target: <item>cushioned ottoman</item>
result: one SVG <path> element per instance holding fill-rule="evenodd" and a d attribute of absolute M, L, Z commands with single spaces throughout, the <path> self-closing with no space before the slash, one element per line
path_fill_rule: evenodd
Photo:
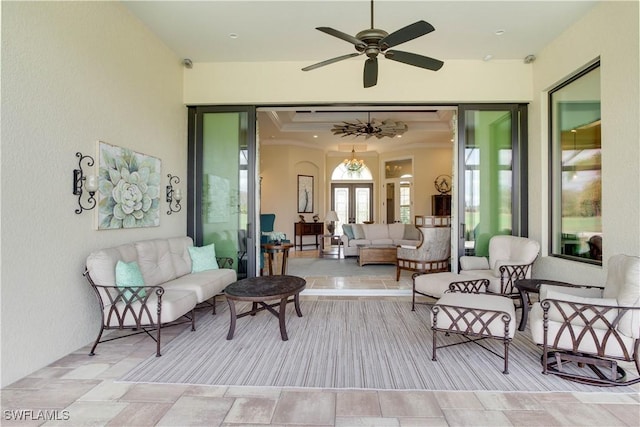
<path fill-rule="evenodd" d="M 466 291 L 473 291 L 477 292 L 481 290 L 479 286 L 484 282 L 489 282 L 481 278 L 473 277 L 450 272 L 442 272 L 438 273 L 425 274 L 414 276 L 413 283 L 413 290 L 412 311 L 415 311 L 415 299 L 417 294 L 438 299 L 442 297 L 447 290 L 449 290 L 452 283 L 457 283 L 462 284 Z M 486 291 L 485 287 L 482 291 Z"/>
<path fill-rule="evenodd" d="M 436 335 L 438 331 L 476 337 L 500 339 L 504 342 L 504 374 L 508 374 L 508 353 L 509 345 L 515 333 L 515 308 L 510 298 L 495 295 L 485 294 L 453 292 L 446 292 L 433 307 L 432 329 L 433 333 L 433 355 L 432 360 L 436 362 Z"/>

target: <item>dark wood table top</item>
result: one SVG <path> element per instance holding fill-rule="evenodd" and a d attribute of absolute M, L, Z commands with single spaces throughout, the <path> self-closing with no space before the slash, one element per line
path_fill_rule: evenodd
<path fill-rule="evenodd" d="M 539 292 L 540 286 L 544 284 L 550 285 L 561 286 L 576 286 L 569 283 L 552 280 L 535 278 L 537 279 L 520 279 L 515 281 L 514 286 L 519 289 L 529 292 Z"/>
<path fill-rule="evenodd" d="M 306 280 L 300 277 L 285 275 L 277 275 L 275 276 L 265 276 L 253 277 L 240 280 L 229 285 L 224 290 L 225 294 L 234 299 L 256 300 L 279 299 L 302 292 L 306 285 Z"/>
<path fill-rule="evenodd" d="M 263 243 L 265 244 L 261 244 L 261 247 L 266 250 L 273 251 L 282 251 L 286 249 L 290 249 L 294 247 L 295 246 L 291 243 L 283 243 L 279 244 L 273 243 Z"/>

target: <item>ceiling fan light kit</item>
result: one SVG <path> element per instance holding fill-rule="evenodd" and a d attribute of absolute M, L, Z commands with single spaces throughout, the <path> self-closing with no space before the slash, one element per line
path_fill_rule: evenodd
<path fill-rule="evenodd" d="M 434 31 L 434 27 L 426 21 L 418 21 L 402 28 L 390 34 L 383 30 L 374 28 L 374 15 L 373 0 L 371 0 L 371 28 L 358 32 L 355 37 L 329 27 L 319 27 L 315 29 L 353 44 L 357 52 L 333 58 L 302 68 L 303 71 L 308 71 L 340 61 L 364 54 L 368 57 L 365 62 L 363 76 L 363 85 L 366 88 L 377 85 L 378 71 L 377 55 L 382 54 L 385 58 L 406 64 L 435 71 L 439 70 L 445 64 L 440 60 L 409 52 L 388 49 L 422 36 Z"/>

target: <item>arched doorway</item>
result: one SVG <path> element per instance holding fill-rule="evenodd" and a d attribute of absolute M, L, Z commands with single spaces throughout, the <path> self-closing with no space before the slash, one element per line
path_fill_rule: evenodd
<path fill-rule="evenodd" d="M 333 171 L 331 178 L 331 209 L 337 213 L 339 221 L 336 222 L 336 235 L 342 235 L 342 225 L 348 223 L 365 223 L 373 220 L 373 177 L 369 168 L 365 165 L 356 170 L 350 170 L 343 161 Z"/>

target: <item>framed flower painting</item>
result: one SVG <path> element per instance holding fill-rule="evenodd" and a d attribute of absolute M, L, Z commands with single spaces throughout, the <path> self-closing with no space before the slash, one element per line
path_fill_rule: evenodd
<path fill-rule="evenodd" d="M 159 214 L 161 171 L 161 160 L 157 158 L 103 142 L 99 140 L 98 145 L 99 156 L 98 187 L 98 230 L 128 228 L 151 227 L 159 225 Z"/>

